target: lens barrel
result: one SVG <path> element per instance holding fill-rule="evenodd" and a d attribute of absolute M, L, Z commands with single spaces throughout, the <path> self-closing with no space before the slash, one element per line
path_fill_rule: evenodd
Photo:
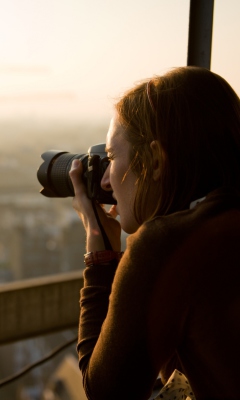
<path fill-rule="evenodd" d="M 115 198 L 113 199 L 111 191 L 104 191 L 101 187 L 101 179 L 109 163 L 105 149 L 105 144 L 99 144 L 90 147 L 87 154 L 72 154 L 68 152 L 57 150 L 50 150 L 45 152 L 41 156 L 44 161 L 40 166 L 37 172 L 37 177 L 40 183 L 43 187 L 40 191 L 41 194 L 47 197 L 55 197 L 59 198 L 66 197 L 74 197 L 74 189 L 69 174 L 73 160 L 78 159 L 82 161 L 83 167 L 83 181 L 86 185 L 88 197 L 97 201 L 102 204 L 116 204 Z"/>
<path fill-rule="evenodd" d="M 69 153 L 56 150 L 51 150 L 41 154 L 44 161 L 37 171 L 37 176 L 39 181 L 43 187 L 40 191 L 40 193 L 47 197 L 74 197 L 74 191 L 72 183 L 70 178 L 69 173 L 73 159 L 79 159 L 83 162 L 84 172 L 85 172 L 87 168 L 88 155 L 74 154 Z"/>

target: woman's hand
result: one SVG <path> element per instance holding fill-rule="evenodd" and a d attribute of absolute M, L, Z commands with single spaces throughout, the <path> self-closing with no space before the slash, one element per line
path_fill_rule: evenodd
<path fill-rule="evenodd" d="M 105 246 L 99 225 L 98 225 L 92 205 L 92 201 L 88 198 L 85 185 L 82 180 L 83 168 L 82 164 L 80 160 L 75 159 L 73 161 L 71 169 L 69 173 L 74 189 L 75 196 L 73 199 L 73 206 L 83 223 L 87 235 L 86 248 L 87 252 L 105 250 Z M 115 219 L 117 215 L 116 207 L 112 206 L 108 213 L 105 211 L 104 207 L 96 203 L 96 207 L 100 221 L 114 251 L 121 251 L 121 245 L 120 239 L 121 231 L 121 227 L 119 222 Z"/>

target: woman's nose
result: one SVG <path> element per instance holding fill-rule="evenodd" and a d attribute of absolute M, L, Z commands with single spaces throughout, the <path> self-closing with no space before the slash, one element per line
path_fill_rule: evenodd
<path fill-rule="evenodd" d="M 101 188 L 106 191 L 110 191 L 112 190 L 110 182 L 110 176 L 109 172 L 110 168 L 110 163 L 105 171 L 103 176 L 101 180 Z"/>

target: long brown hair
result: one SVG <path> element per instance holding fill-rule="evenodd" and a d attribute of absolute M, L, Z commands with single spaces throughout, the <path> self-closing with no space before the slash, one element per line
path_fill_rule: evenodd
<path fill-rule="evenodd" d="M 191 201 L 205 195 L 210 191 L 222 186 L 228 186 L 240 188 L 240 104 L 239 97 L 227 82 L 220 76 L 206 69 L 197 67 L 181 67 L 172 70 L 165 75 L 152 78 L 147 90 L 148 80 L 143 81 L 127 92 L 115 105 L 120 121 L 126 127 L 126 138 L 131 144 L 131 167 L 138 178 L 138 185 L 134 208 L 135 217 L 139 223 L 156 215 L 163 215 L 183 209 L 189 206 Z M 146 215 L 146 207 L 149 192 L 152 182 L 152 156 L 150 144 L 153 140 L 158 140 L 162 151 L 161 177 L 155 189 L 154 200 L 152 204 L 150 214 Z"/>

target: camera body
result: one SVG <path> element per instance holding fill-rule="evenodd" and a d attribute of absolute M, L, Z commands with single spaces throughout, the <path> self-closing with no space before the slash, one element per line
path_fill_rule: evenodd
<path fill-rule="evenodd" d="M 115 198 L 113 199 L 111 191 L 104 191 L 101 187 L 101 179 L 109 163 L 104 143 L 100 143 L 90 147 L 87 154 L 72 154 L 68 152 L 57 150 L 51 150 L 44 152 L 41 156 L 44 161 L 40 166 L 37 172 L 37 178 L 43 187 L 40 191 L 41 194 L 47 197 L 53 197 L 57 198 L 70 197 L 74 197 L 74 189 L 69 174 L 73 160 L 77 159 L 81 160 L 83 167 L 83 180 L 87 189 L 87 194 L 90 199 L 95 199 L 101 204 L 116 204 Z"/>

